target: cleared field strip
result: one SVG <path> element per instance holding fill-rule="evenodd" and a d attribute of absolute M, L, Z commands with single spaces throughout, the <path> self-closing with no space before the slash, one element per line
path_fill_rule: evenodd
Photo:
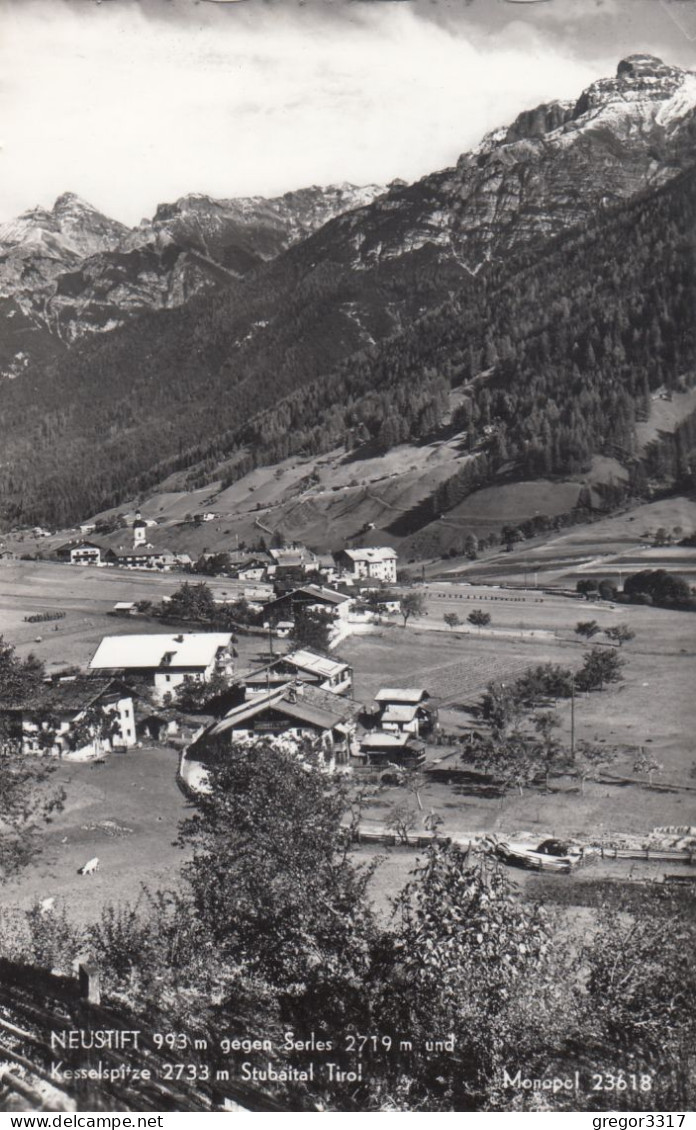
<path fill-rule="evenodd" d="M 521 659 L 502 662 L 493 656 L 485 657 L 477 656 L 475 663 L 470 660 L 460 660 L 430 667 L 418 667 L 412 671 L 392 679 L 392 684 L 400 687 L 427 685 L 433 696 L 442 705 L 464 702 L 470 700 L 484 690 L 490 681 L 512 679 L 522 672 L 529 664 L 528 660 Z"/>

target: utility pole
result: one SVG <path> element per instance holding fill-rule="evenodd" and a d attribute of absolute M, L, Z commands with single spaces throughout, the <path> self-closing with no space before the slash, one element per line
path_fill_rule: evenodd
<path fill-rule="evenodd" d="M 574 764 L 575 761 L 575 680 L 574 675 L 571 678 L 571 759 Z"/>

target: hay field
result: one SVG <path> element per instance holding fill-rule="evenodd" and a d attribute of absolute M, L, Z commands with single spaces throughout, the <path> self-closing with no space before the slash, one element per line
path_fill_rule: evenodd
<path fill-rule="evenodd" d="M 33 651 L 44 661 L 49 674 L 69 665 L 87 666 L 103 636 L 132 633 L 158 634 L 170 630 L 153 619 L 108 616 L 115 602 L 149 600 L 157 602 L 170 595 L 185 581 L 197 582 L 198 578 L 174 572 L 157 574 L 111 568 L 80 567 L 48 562 L 14 562 L 2 560 L 0 564 L 0 633 L 24 656 Z M 52 611 L 65 611 L 65 618 L 54 622 L 26 623 L 23 616 Z M 227 588 L 225 578 L 204 579 L 216 595 L 223 595 Z M 242 636 L 239 643 L 241 649 L 259 650 L 259 642 Z"/>

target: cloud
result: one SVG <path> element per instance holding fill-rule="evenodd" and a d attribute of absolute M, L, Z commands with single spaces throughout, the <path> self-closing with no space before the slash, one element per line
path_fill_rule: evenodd
<path fill-rule="evenodd" d="M 39 202 L 49 204 L 62 191 L 73 190 L 116 217 L 134 224 L 160 202 L 196 190 L 219 196 L 278 193 L 310 183 L 387 181 L 396 176 L 412 179 L 453 162 L 487 130 L 512 119 L 521 109 L 555 97 L 573 97 L 601 72 L 596 56 L 582 57 L 529 20 L 517 18 L 522 5 L 495 4 L 494 20 L 477 4 L 430 5 L 439 15 L 425 17 L 421 3 L 292 2 L 198 3 L 188 0 L 103 0 L 0 0 L 0 121 L 0 220 Z"/>

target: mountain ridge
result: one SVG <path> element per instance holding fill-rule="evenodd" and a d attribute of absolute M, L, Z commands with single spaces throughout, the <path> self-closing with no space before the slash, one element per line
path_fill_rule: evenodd
<path fill-rule="evenodd" d="M 196 486 L 218 475 L 237 477 L 261 458 L 273 463 L 292 450 L 317 451 L 347 430 L 382 445 L 416 441 L 440 428 L 448 389 L 473 380 L 490 394 L 466 425 L 472 447 L 486 454 L 489 468 L 516 462 L 541 473 L 548 467 L 581 469 L 604 443 L 630 444 L 634 420 L 658 375 L 678 387 L 677 361 L 691 371 L 690 339 L 681 297 L 657 292 L 658 309 L 670 309 L 668 328 L 656 325 L 653 346 L 615 291 L 621 285 L 638 301 L 627 265 L 629 252 L 645 272 L 644 247 L 621 238 L 611 263 L 576 233 L 606 223 L 610 233 L 616 216 L 640 198 L 640 224 L 653 213 L 666 228 L 654 262 L 671 280 L 688 210 L 679 191 L 665 204 L 658 194 L 696 164 L 696 104 L 692 73 L 629 57 L 599 91 L 603 101 L 577 113 L 567 102 L 535 109 L 485 139 L 453 167 L 409 185 L 394 185 L 373 201 L 332 219 L 290 248 L 207 296 L 198 294 L 179 308 L 156 312 L 73 346 L 68 359 L 40 367 L 33 376 L 47 413 L 42 427 L 60 452 L 66 443 L 74 455 L 67 468 L 47 454 L 36 458 L 36 438 L 21 418 L 27 395 L 15 380 L 0 412 L 0 427 L 22 468 L 32 452 L 32 468 L 0 478 L 0 492 L 7 517 L 31 513 L 31 492 L 63 517 L 99 511 L 178 472 Z M 567 241 L 569 264 L 554 259 L 558 290 L 545 299 L 554 316 L 505 298 L 508 278 L 518 285 L 528 269 L 539 291 L 536 267 L 559 241 Z M 536 381 L 547 398 L 553 377 L 552 357 L 567 386 L 568 405 L 557 401 L 558 420 L 539 417 L 531 431 L 518 428 L 508 406 Z M 607 320 L 604 307 L 595 303 L 583 256 L 596 258 L 606 308 L 619 311 L 600 337 L 574 302 L 574 278 L 580 281 L 599 326 Z M 572 312 L 583 353 L 573 363 L 557 349 L 575 347 L 558 327 L 564 317 L 562 298 Z M 520 334 L 520 319 L 545 343 L 541 353 Z M 602 421 L 608 410 L 620 415 L 611 437 Z M 449 491 L 448 501 L 473 485 L 464 479 Z M 646 357 L 659 358 L 660 372 L 646 369 Z M 684 344 L 675 350 L 674 324 L 680 326 Z M 499 305 L 511 320 L 506 330 L 499 324 Z M 614 364 L 606 353 L 604 339 L 617 351 Z M 655 312 L 647 308 L 642 321 L 652 327 Z M 659 218 L 673 206 L 674 221 Z"/>

